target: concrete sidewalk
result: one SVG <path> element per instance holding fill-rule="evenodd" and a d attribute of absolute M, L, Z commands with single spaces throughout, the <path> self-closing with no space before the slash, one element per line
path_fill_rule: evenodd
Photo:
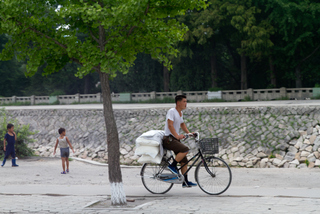
<path fill-rule="evenodd" d="M 7 166 L 0 168 L 1 177 L 0 184 L 0 213 L 129 213 L 166 213 L 170 212 L 181 213 L 311 213 L 319 211 L 320 193 L 318 182 L 320 169 L 248 169 L 236 168 L 232 169 L 233 181 L 229 189 L 223 194 L 219 196 L 210 196 L 201 191 L 198 187 L 184 189 L 179 185 L 175 185 L 166 195 L 154 195 L 150 193 L 143 187 L 139 175 L 140 167 L 122 167 L 124 188 L 128 198 L 144 199 L 136 206 L 117 208 L 96 208 L 87 206 L 98 201 L 106 201 L 110 194 L 110 189 L 108 181 L 107 166 L 98 165 L 76 161 L 70 163 L 71 172 L 66 175 L 60 175 L 60 160 L 55 158 L 37 158 L 33 159 L 19 160 L 20 167 L 14 168 Z M 188 179 L 193 180 L 192 171 Z"/>

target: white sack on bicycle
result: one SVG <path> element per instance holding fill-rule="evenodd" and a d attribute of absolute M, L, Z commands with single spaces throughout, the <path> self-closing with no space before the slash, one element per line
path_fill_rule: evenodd
<path fill-rule="evenodd" d="M 160 163 L 162 158 L 163 154 L 162 140 L 164 135 L 164 131 L 162 130 L 151 130 L 147 132 L 146 132 L 139 136 L 136 140 L 136 146 L 135 155 L 141 155 L 143 156 L 139 158 L 138 162 L 141 163 Z"/>
<path fill-rule="evenodd" d="M 147 132 L 146 132 L 139 136 L 136 140 L 136 147 L 143 146 L 153 146 L 158 147 L 156 146 L 162 145 L 162 140 L 164 135 L 164 131 L 162 130 L 151 130 Z"/>
<path fill-rule="evenodd" d="M 152 156 L 150 157 L 155 158 L 159 153 L 159 147 L 149 146 L 138 146 L 140 147 L 136 147 L 135 154 L 136 156 L 147 155 Z"/>
<path fill-rule="evenodd" d="M 143 164 L 146 163 L 153 163 L 160 164 L 162 159 L 162 157 L 159 153 L 155 158 L 150 157 L 152 156 L 146 155 L 142 155 L 138 160 L 138 162 Z"/>

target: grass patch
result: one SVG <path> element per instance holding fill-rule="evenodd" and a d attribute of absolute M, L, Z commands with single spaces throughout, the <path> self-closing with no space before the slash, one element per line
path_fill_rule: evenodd
<path fill-rule="evenodd" d="M 245 96 L 243 101 L 252 101 L 251 97 L 249 96 Z"/>
<path fill-rule="evenodd" d="M 14 103 L 6 103 L 0 104 L 0 106 L 27 106 L 31 105 L 31 102 L 16 102 Z"/>
<path fill-rule="evenodd" d="M 283 96 L 279 98 L 274 99 L 277 100 L 290 100 L 288 96 Z"/>
<path fill-rule="evenodd" d="M 320 99 L 320 94 L 319 94 L 315 96 L 310 99 L 315 99 L 316 100 Z"/>
<path fill-rule="evenodd" d="M 139 103 L 175 103 L 175 99 L 171 97 L 164 97 L 163 99 L 155 98 L 157 99 L 152 99 L 144 101 L 139 101 Z"/>
<path fill-rule="evenodd" d="M 227 102 L 227 101 L 222 99 L 216 98 L 212 99 L 206 99 L 201 102 Z"/>
<path fill-rule="evenodd" d="M 272 153 L 269 157 L 269 159 L 275 158 L 275 155 L 273 154 Z"/>

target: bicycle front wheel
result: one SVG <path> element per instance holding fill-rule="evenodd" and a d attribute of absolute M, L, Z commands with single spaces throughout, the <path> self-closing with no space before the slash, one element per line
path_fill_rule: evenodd
<path fill-rule="evenodd" d="M 232 178 L 231 170 L 226 162 L 219 158 L 212 156 L 213 157 L 209 157 L 205 158 L 205 163 L 202 161 L 198 164 L 196 168 L 195 175 L 196 181 L 201 190 L 208 194 L 213 195 L 217 195 L 221 194 L 227 190 L 231 184 Z"/>
<path fill-rule="evenodd" d="M 141 175 L 142 182 L 145 188 L 150 192 L 154 194 L 164 194 L 170 190 L 172 188 L 173 184 L 174 183 L 168 183 L 161 180 L 158 177 L 163 167 L 162 165 L 149 163 L 145 163 L 142 167 L 140 175 Z"/>

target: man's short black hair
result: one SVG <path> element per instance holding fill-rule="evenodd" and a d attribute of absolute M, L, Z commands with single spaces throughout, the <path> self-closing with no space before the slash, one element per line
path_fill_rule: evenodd
<path fill-rule="evenodd" d="M 7 125 L 7 129 L 12 129 L 10 128 L 14 127 L 14 125 L 10 123 L 8 124 Z"/>
<path fill-rule="evenodd" d="M 61 134 L 66 130 L 63 128 L 61 128 L 58 130 L 59 134 Z"/>
<path fill-rule="evenodd" d="M 187 98 L 185 95 L 177 95 L 175 98 L 175 102 L 177 105 L 177 102 Z"/>

